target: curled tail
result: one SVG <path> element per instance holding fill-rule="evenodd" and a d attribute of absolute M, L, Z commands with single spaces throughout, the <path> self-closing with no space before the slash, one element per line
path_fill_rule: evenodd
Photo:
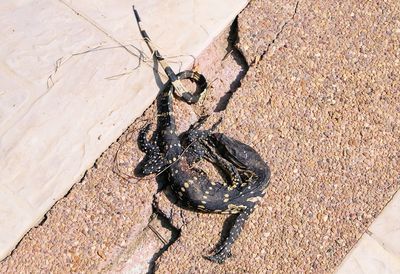
<path fill-rule="evenodd" d="M 158 49 L 153 45 L 149 36 L 144 28 L 143 28 L 141 19 L 137 11 L 134 6 L 132 6 L 133 10 L 138 26 L 140 32 L 147 45 L 151 52 L 156 58 L 165 72 L 168 77 L 169 81 L 174 88 L 173 92 L 183 99 L 185 101 L 190 104 L 195 103 L 199 100 L 201 94 L 205 92 L 207 84 L 205 78 L 202 74 L 196 73 L 192 71 L 186 71 L 176 75 L 165 59 L 160 53 Z M 180 80 L 181 79 L 186 79 L 191 78 L 191 79 L 201 83 L 201 88 L 198 84 L 198 87 L 195 94 L 193 95 L 187 91 Z M 187 74 L 191 74 L 191 76 L 187 76 Z"/>

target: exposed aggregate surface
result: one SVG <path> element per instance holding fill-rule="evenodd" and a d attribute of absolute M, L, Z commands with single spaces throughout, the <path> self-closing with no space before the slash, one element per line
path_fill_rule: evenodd
<path fill-rule="evenodd" d="M 233 247 L 233 257 L 221 265 L 209 262 L 201 256 L 209 253 L 219 240 L 226 216 L 191 212 L 173 205 L 163 192 L 156 194 L 157 207 L 181 230 L 181 235 L 156 262 L 157 273 L 332 273 L 337 266 L 400 186 L 400 18 L 400 3 L 396 1 L 365 2 L 357 1 L 290 1 L 286 2 L 254 0 L 239 16 L 239 47 L 251 65 L 239 88 L 233 95 L 226 110 L 211 117 L 209 123 L 223 116 L 219 131 L 254 146 L 271 167 L 272 177 L 266 196 L 247 222 L 241 235 Z M 157 184 L 154 176 L 139 179 L 133 176 L 133 169 L 143 155 L 136 147 L 137 130 L 147 121 L 155 119 L 154 104 L 124 135 L 105 152 L 81 182 L 75 185 L 69 194 L 55 205 L 41 225 L 31 230 L 11 255 L 0 264 L 0 272 L 16 273 L 33 272 L 88 272 L 113 271 L 113 263 L 147 226 L 152 212 L 153 195 L 157 193 Z M 177 103 L 177 116 L 186 118 L 178 121 L 180 131 L 195 121 L 200 109 Z M 200 68 L 210 80 L 216 69 L 230 69 L 208 65 L 200 58 Z M 212 110 L 220 96 L 210 95 L 204 102 L 206 111 Z M 215 81 L 215 91 L 220 86 Z"/>
<path fill-rule="evenodd" d="M 284 28 L 277 28 L 279 35 L 258 34 L 271 24 L 267 19 L 272 3 L 268 1 L 253 1 L 239 17 L 239 45 L 248 59 L 255 61 L 228 105 L 220 131 L 254 146 L 271 166 L 272 176 L 270 187 L 261 205 L 251 216 L 233 249 L 233 257 L 222 265 L 210 263 L 200 256 L 209 253 L 218 241 L 225 216 L 200 214 L 182 229 L 181 237 L 158 261 L 158 273 L 303 273 L 331 273 L 340 262 L 399 187 L 400 92 L 400 42 L 399 2 L 389 1 L 379 3 L 354 1 L 300 1 L 293 16 L 286 12 Z M 273 44 L 270 39 L 278 36 Z"/>

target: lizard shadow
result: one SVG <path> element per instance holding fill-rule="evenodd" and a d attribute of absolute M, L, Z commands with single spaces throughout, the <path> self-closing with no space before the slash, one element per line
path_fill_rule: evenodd
<path fill-rule="evenodd" d="M 159 64 L 155 54 L 152 55 L 153 63 L 153 73 L 155 81 L 160 91 L 162 90 L 165 85 L 162 80 L 160 76 L 159 69 Z"/>

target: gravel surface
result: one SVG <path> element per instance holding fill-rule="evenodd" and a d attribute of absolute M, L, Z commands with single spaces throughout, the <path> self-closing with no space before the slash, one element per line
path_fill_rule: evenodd
<path fill-rule="evenodd" d="M 211 214 L 197 214 L 182 230 L 181 237 L 158 261 L 158 273 L 301 273 L 305 272 L 320 273 L 332 272 L 372 221 L 399 187 L 400 154 L 400 76 L 399 63 L 400 13 L 398 1 L 375 2 L 343 1 L 339 2 L 313 1 L 300 1 L 294 15 L 286 12 L 284 21 L 276 35 L 261 35 L 271 24 L 264 18 L 275 18 L 267 1 L 253 1 L 239 17 L 240 46 L 248 45 L 248 49 L 242 49 L 246 56 L 254 61 L 243 81 L 242 86 L 235 94 L 228 105 L 220 131 L 255 146 L 272 168 L 272 179 L 267 194 L 260 207 L 253 213 L 233 249 L 233 257 L 221 266 L 202 259 L 218 242 L 225 217 Z"/>
<path fill-rule="evenodd" d="M 221 266 L 207 261 L 201 257 L 208 254 L 219 240 L 225 223 L 230 223 L 231 217 L 213 214 L 203 214 L 185 210 L 173 205 L 163 192 L 156 194 L 156 205 L 181 231 L 181 235 L 156 261 L 157 273 L 331 273 L 400 186 L 400 145 L 398 141 L 400 137 L 400 3 L 396 0 L 360 3 L 356 1 L 290 1 L 286 2 L 254 0 L 239 16 L 239 47 L 250 65 L 240 87 L 229 101 L 226 110 L 212 116 L 209 125 L 219 117 L 224 118 L 218 130 L 254 146 L 271 167 L 272 177 L 266 196 L 247 222 L 243 231 L 233 248 L 233 257 Z M 155 119 L 154 105 L 108 149 L 67 196 L 56 204 L 41 225 L 31 230 L 11 255 L 0 264 L 0 273 L 53 272 L 114 272 L 122 269 L 121 260 L 134 243 L 142 243 L 134 253 L 144 246 L 140 237 L 149 237 L 148 225 L 157 188 L 155 177 L 137 178 L 133 176 L 133 170 L 143 154 L 138 151 L 136 144 L 137 131 L 147 121 Z M 244 71 L 231 55 L 221 63 L 224 51 L 218 47 L 197 60 L 201 71 L 211 80 L 216 79 L 202 107 L 192 108 L 182 103 L 176 103 L 179 130 L 185 130 L 201 113 L 211 111 L 228 89 L 232 76 Z"/>

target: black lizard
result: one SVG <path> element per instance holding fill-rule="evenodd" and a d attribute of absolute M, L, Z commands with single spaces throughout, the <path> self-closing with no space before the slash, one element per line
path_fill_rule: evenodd
<path fill-rule="evenodd" d="M 240 233 L 244 223 L 264 194 L 270 178 L 270 172 L 269 168 L 256 151 L 247 145 L 223 134 L 210 131 L 202 131 L 195 127 L 185 133 L 182 142 L 176 132 L 175 121 L 172 104 L 174 88 L 173 83 L 182 79 L 190 79 L 196 83 L 200 94 L 206 87 L 206 81 L 204 77 L 194 71 L 185 71 L 176 75 L 169 68 L 164 61 L 163 67 L 170 79 L 159 95 L 157 108 L 158 124 L 156 139 L 158 143 L 147 140 L 146 135 L 150 128 L 149 124 L 140 131 L 138 139 L 140 149 L 147 154 L 141 171 L 145 175 L 164 171 L 168 172 L 169 181 L 171 188 L 185 205 L 206 212 L 238 214 L 234 224 L 231 228 L 228 236 L 219 247 L 214 250 L 214 254 L 206 258 L 221 264 L 229 256 L 232 245 Z M 194 168 L 192 164 L 203 159 L 211 162 L 220 169 L 227 179 L 227 183 L 212 182 L 204 171 Z M 142 35 L 147 42 L 151 41 L 146 32 L 141 29 L 139 16 L 134 8 L 135 15 L 139 25 Z M 189 102 L 195 102 L 199 97 L 191 97 L 188 92 L 186 98 L 191 98 Z M 157 50 L 156 57 L 164 60 Z"/>

